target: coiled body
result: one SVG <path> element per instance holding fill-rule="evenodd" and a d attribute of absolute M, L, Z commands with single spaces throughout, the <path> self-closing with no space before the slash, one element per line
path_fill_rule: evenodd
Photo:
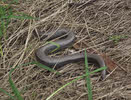
<path fill-rule="evenodd" d="M 49 43 L 51 44 L 48 44 L 44 46 L 43 46 L 36 50 L 35 54 L 38 61 L 43 64 L 50 67 L 56 66 L 55 68 L 57 69 L 61 67 L 62 67 L 67 64 L 76 62 L 81 61 L 83 60 L 84 62 L 85 57 L 84 52 L 80 53 L 72 54 L 73 55 L 68 55 L 61 57 L 52 57 L 48 56 L 53 50 L 57 48 L 57 46 L 53 44 Z M 73 32 L 63 29 L 56 31 L 49 39 L 49 40 L 52 39 L 59 37 L 63 35 L 65 35 L 65 37 L 60 39 L 56 41 L 55 42 L 55 43 L 61 45 L 59 46 L 61 47 L 54 52 L 58 52 L 60 50 L 67 48 L 73 44 L 75 39 L 75 36 Z M 100 66 L 98 67 L 104 67 L 105 65 L 104 61 L 102 57 L 96 54 L 92 54 L 88 53 L 87 56 L 88 56 L 87 59 L 88 57 L 88 62 L 95 63 L 96 63 Z M 106 70 L 103 70 L 102 73 L 102 78 L 104 79 L 106 76 Z M 47 36 L 51 34 L 52 33 L 49 33 L 45 35 L 47 35 Z"/>

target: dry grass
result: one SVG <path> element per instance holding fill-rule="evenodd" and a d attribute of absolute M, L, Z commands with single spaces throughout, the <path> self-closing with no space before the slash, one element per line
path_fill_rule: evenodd
<path fill-rule="evenodd" d="M 3 38 L 2 43 L 4 53 L 4 57 L 0 57 L 0 87 L 10 92 L 11 92 L 8 81 L 8 75 L 10 70 L 10 66 L 14 66 L 33 61 L 35 59 L 34 52 L 38 47 L 43 45 L 43 41 L 39 41 L 39 39 L 34 36 L 34 30 L 39 33 L 40 32 L 46 32 L 55 29 L 63 28 L 67 28 L 75 32 L 77 37 L 76 44 L 79 44 L 79 52 L 85 48 L 92 49 L 101 53 L 105 53 L 119 65 L 104 81 L 98 81 L 98 77 L 94 77 L 90 80 L 92 80 L 93 92 L 93 96 L 94 100 L 131 100 L 131 66 L 131 4 L 131 0 L 94 0 L 94 2 L 86 6 L 80 7 L 75 6 L 69 7 L 67 1 L 57 0 L 25 0 L 21 0 L 21 4 L 14 6 L 18 12 L 23 12 L 31 15 L 32 16 L 40 18 L 38 21 L 34 20 L 25 20 L 21 21 L 17 20 L 12 20 L 8 28 L 7 34 L 8 38 L 7 40 Z M 49 95 L 72 79 L 85 73 L 84 70 L 84 64 L 79 63 L 70 64 L 61 69 L 62 76 L 57 77 L 53 73 L 49 73 L 45 70 L 32 65 L 28 66 L 24 66 L 14 72 L 12 76 L 15 83 L 19 90 L 23 90 L 22 95 L 26 100 L 45 100 Z M 87 93 L 86 84 L 85 80 L 80 80 L 67 87 L 54 97 L 52 100 L 87 100 Z M 125 35 L 129 37 L 120 40 L 116 45 L 111 39 L 110 41 L 109 37 L 115 35 Z M 0 100 L 7 100 L 7 96 L 1 93 L 0 94 Z M 127 73 L 120 68 L 118 67 L 122 67 Z"/>

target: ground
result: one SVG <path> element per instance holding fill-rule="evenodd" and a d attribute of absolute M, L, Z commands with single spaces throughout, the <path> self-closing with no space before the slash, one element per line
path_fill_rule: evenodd
<path fill-rule="evenodd" d="M 8 78 L 10 66 L 16 67 L 14 66 L 19 65 L 34 61 L 36 60 L 34 54 L 35 50 L 43 45 L 46 41 L 44 40 L 42 41 L 37 37 L 33 34 L 36 33 L 42 32 L 44 33 L 53 30 L 61 29 L 62 28 L 66 28 L 74 32 L 76 36 L 76 41 L 72 48 L 64 51 L 61 53 L 66 53 L 73 50 L 73 52 L 77 51 L 81 51 L 86 48 L 88 52 L 93 52 L 106 56 L 105 60 L 108 64 L 108 68 L 110 71 L 105 80 L 101 81 L 98 76 L 91 78 L 93 95 L 93 100 L 131 100 L 131 51 L 131 0 L 88 0 L 92 2 L 82 5 L 86 1 L 80 2 L 75 1 L 72 3 L 68 1 L 58 0 L 20 0 L 18 5 L 14 6 L 15 10 L 19 12 L 25 13 L 37 18 L 32 20 L 20 20 L 12 19 L 12 20 L 8 27 L 7 34 L 8 39 L 2 39 L 2 45 L 4 53 L 4 57 L 0 56 L 0 88 L 2 88 L 9 92 L 12 91 L 9 85 Z M 59 88 L 69 82 L 73 79 L 84 74 L 85 72 L 85 67 L 83 62 L 78 62 L 80 63 L 69 64 L 60 69 L 61 74 L 58 78 L 56 74 L 47 72 L 47 70 L 40 68 L 35 65 L 24 66 L 17 68 L 13 74 L 12 73 L 12 78 L 17 87 L 21 92 L 25 100 L 44 100 Z M 58 93 L 51 98 L 51 100 L 88 100 L 88 94 L 85 79 L 81 79 L 66 87 Z M 0 92 L 0 100 L 7 100 L 8 96 Z"/>

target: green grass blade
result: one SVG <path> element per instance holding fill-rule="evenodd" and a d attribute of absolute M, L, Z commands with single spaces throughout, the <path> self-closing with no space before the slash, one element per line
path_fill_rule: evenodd
<path fill-rule="evenodd" d="M 0 28 L 0 38 L 1 38 L 3 34 Z"/>
<path fill-rule="evenodd" d="M 4 7 L 0 5 L 0 17 L 3 15 L 5 15 L 5 11 Z"/>
<path fill-rule="evenodd" d="M 18 67 L 17 65 L 14 69 L 13 67 L 9 73 L 9 83 L 13 92 L 17 98 L 19 100 L 24 100 L 21 95 L 17 88 L 16 87 L 13 81 L 12 82 L 11 73 Z"/>
<path fill-rule="evenodd" d="M 10 4 L 18 3 L 18 0 L 11 0 Z M 10 0 L 1 0 L 4 2 L 8 1 Z"/>
<path fill-rule="evenodd" d="M 3 34 L 2 29 L 0 24 L 0 38 L 1 38 Z"/>
<path fill-rule="evenodd" d="M 85 76 L 81 76 L 69 82 L 61 87 L 50 95 L 46 100 L 47 100 L 51 99 L 54 95 L 67 86 L 80 79 L 84 77 Z"/>
<path fill-rule="evenodd" d="M 14 69 L 10 70 L 13 71 L 18 67 L 30 65 L 35 64 L 39 67 L 43 68 L 51 72 L 55 72 L 57 74 L 61 74 L 59 72 L 49 67 L 42 64 L 38 62 L 29 62 L 29 63 L 18 65 L 20 66 L 16 66 Z M 12 73 L 13 72 L 11 72 L 11 73 Z"/>
<path fill-rule="evenodd" d="M 11 94 L 4 90 L 5 89 L 0 88 L 0 91 L 9 96 L 11 100 L 16 100 Z"/>
<path fill-rule="evenodd" d="M 108 67 L 104 66 L 106 67 L 102 67 L 95 70 L 91 72 L 78 77 L 64 85 L 50 95 L 46 100 L 49 100 L 50 99 L 61 90 L 67 86 L 78 80 L 83 78 L 89 75 L 90 74 L 95 74 L 93 73 L 98 72 L 106 69 Z"/>
<path fill-rule="evenodd" d="M 46 42 L 54 45 L 58 48 L 56 48 L 50 52 L 52 53 L 59 49 L 60 47 L 60 45 L 54 42 L 50 41 L 48 42 Z"/>
<path fill-rule="evenodd" d="M 36 19 L 34 17 L 26 15 L 22 16 L 19 16 L 11 15 L 10 18 L 21 19 Z"/>
<path fill-rule="evenodd" d="M 0 20 L 0 37 L 2 37 L 4 33 L 5 29 L 5 22 Z"/>
<path fill-rule="evenodd" d="M 90 76 L 89 71 L 88 64 L 87 54 L 85 49 L 85 62 L 86 70 L 86 74 L 89 74 L 87 77 L 86 75 L 86 80 L 88 93 L 88 100 L 92 100 L 93 99 L 91 85 Z"/>
<path fill-rule="evenodd" d="M 36 64 L 38 66 L 47 70 L 51 72 L 55 72 L 56 74 L 60 74 L 60 73 L 53 69 L 42 64 L 37 62 L 32 62 L 32 64 Z"/>
<path fill-rule="evenodd" d="M 102 67 L 97 69 L 89 73 L 92 74 L 93 74 L 100 71 L 105 70 L 108 68 L 105 66 Z"/>
<path fill-rule="evenodd" d="M 0 42 L 0 53 L 3 58 L 3 50 Z"/>
<path fill-rule="evenodd" d="M 13 92 L 17 98 L 19 100 L 24 100 L 21 95 L 20 93 L 13 82 L 11 78 L 11 75 L 9 78 L 9 82 Z"/>
<path fill-rule="evenodd" d="M 14 69 L 13 67 L 9 73 L 9 82 L 13 92 L 17 98 L 19 100 L 24 100 L 21 95 L 17 88 L 13 82 L 11 77 L 11 73 L 17 68 L 21 66 L 26 66 L 31 64 L 35 64 L 42 68 L 46 69 L 52 72 L 57 72 L 55 70 L 41 64 L 37 62 L 32 62 L 24 64 L 23 64 L 19 66 L 16 66 Z M 57 74 L 59 74 L 58 71 Z"/>

